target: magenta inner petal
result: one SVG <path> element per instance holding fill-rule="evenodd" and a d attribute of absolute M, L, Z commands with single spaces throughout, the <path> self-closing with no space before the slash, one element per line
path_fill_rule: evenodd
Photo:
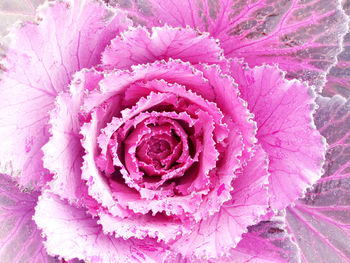
<path fill-rule="evenodd" d="M 160 162 L 161 160 L 169 155 L 170 151 L 170 145 L 166 140 L 159 138 L 155 137 L 157 136 L 153 136 L 150 139 L 149 143 L 148 141 L 148 150 L 147 152 L 150 157 Z"/>
<path fill-rule="evenodd" d="M 209 193 L 216 181 L 216 166 L 221 154 L 227 145 L 227 136 L 229 132 L 222 113 L 215 103 L 210 102 L 183 86 L 164 82 L 150 81 L 143 90 L 144 94 L 128 108 L 118 112 L 112 120 L 102 130 L 98 140 L 100 155 L 97 159 L 102 165 L 98 166 L 109 168 L 103 170 L 115 201 L 126 209 L 130 209 L 137 213 L 155 213 L 164 212 L 185 218 L 189 217 L 200 207 L 204 195 Z M 172 207 L 180 200 L 184 203 L 179 207 Z M 143 207 L 136 207 L 141 200 L 145 201 Z M 129 92 L 141 92 L 141 90 L 133 90 L 133 85 Z"/>
<path fill-rule="evenodd" d="M 197 153 L 191 156 L 189 143 L 189 139 L 187 133 L 182 126 L 175 120 L 181 118 L 175 113 L 168 113 L 162 112 L 158 113 L 154 112 L 152 114 L 144 113 L 139 116 L 147 114 L 151 117 L 138 124 L 135 128 L 124 141 L 124 152 L 125 166 L 133 179 L 137 179 L 138 185 L 143 188 L 147 188 L 155 190 L 165 183 L 169 179 L 183 176 L 185 171 L 196 161 L 198 161 L 199 149 L 197 147 Z M 143 179 L 140 183 L 141 174 L 143 174 Z M 172 119 L 165 116 L 173 117 Z M 189 125 L 186 129 L 190 129 Z M 192 151 L 196 151 L 194 148 Z"/>

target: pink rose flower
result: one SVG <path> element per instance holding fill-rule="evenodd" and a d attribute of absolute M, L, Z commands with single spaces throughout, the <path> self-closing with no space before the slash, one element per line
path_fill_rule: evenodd
<path fill-rule="evenodd" d="M 27 23 L 12 30 L 12 42 L 2 63 L 4 71 L 0 85 L 0 137 L 7 139 L 0 144 L 0 172 L 13 176 L 21 187 L 33 191 L 31 195 L 18 192 L 34 221 L 45 237 L 44 245 L 48 254 L 66 260 L 77 258 L 89 262 L 215 262 L 229 260 L 242 262 L 263 248 L 264 244 L 257 243 L 258 248 L 252 248 L 251 236 L 245 234 L 251 226 L 279 215 L 321 177 L 326 149 L 324 139 L 314 125 L 315 89 L 321 87 L 330 64 L 321 64 L 313 69 L 308 68 L 311 64 L 284 64 L 288 59 L 297 60 L 298 56 L 271 58 L 265 55 L 252 57 L 245 46 L 235 52 L 235 40 L 242 46 L 244 41 L 239 42 L 239 32 L 251 29 L 256 26 L 255 20 L 247 20 L 230 29 L 231 38 L 215 33 L 211 21 L 201 22 L 206 11 L 214 21 L 220 13 L 223 22 L 228 19 L 221 7 L 210 2 L 205 8 L 199 4 L 198 15 L 189 27 L 179 24 L 171 8 L 169 20 L 161 11 L 169 1 L 150 6 L 141 1 L 135 10 L 129 1 L 118 1 L 129 13 L 93 0 L 61 0 L 47 3 L 40 9 L 38 23 Z M 247 39 L 259 41 L 260 33 L 271 34 L 273 20 L 265 20 Z M 280 255 L 271 252 L 275 249 L 267 247 L 261 258 L 275 262 L 282 262 Z M 3 191 L 8 195 L 17 190 L 13 185 Z M 263 43 L 273 49 L 275 40 L 269 39 Z M 252 7 L 246 13 L 269 11 Z M 9 178 L 1 177 L 4 185 L 11 185 Z M 274 7 L 286 13 L 288 8 L 278 5 Z M 293 36 L 286 31 L 284 37 Z"/>

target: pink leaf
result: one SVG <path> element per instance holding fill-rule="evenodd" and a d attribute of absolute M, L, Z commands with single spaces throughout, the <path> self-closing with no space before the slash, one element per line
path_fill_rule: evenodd
<path fill-rule="evenodd" d="M 152 33 L 150 34 L 147 29 L 139 27 L 135 29 L 123 32 L 122 36 L 112 40 L 111 45 L 107 47 L 103 54 L 103 65 L 110 66 L 120 69 L 127 69 L 134 65 L 151 63 L 157 60 L 179 59 L 193 64 L 202 63 L 221 63 L 222 51 L 214 39 L 208 37 L 208 35 L 197 32 L 193 29 L 189 28 L 173 28 L 166 26 L 164 27 L 152 28 Z"/>
<path fill-rule="evenodd" d="M 347 31 L 347 18 L 341 8 L 340 0 L 313 0 L 309 1 L 285 0 L 236 1 L 228 0 L 213 0 L 202 1 L 190 0 L 186 1 L 158 0 L 135 1 L 131 0 L 105 0 L 113 5 L 117 4 L 127 11 L 134 22 L 148 26 L 158 26 L 166 23 L 170 25 L 184 27 L 188 25 L 193 28 L 197 28 L 203 32 L 208 32 L 214 37 L 219 39 L 227 57 L 243 57 L 251 66 L 260 65 L 264 63 L 279 64 L 282 69 L 288 72 L 287 76 L 293 78 L 300 78 L 321 88 L 325 81 L 326 73 L 336 61 L 336 56 L 341 50 L 341 38 Z"/>
<path fill-rule="evenodd" d="M 120 31 L 129 25 L 122 13 L 114 14 L 109 11 L 100 3 L 90 0 L 83 1 L 73 0 L 49 2 L 38 11 L 37 23 L 28 22 L 21 26 L 14 28 L 11 32 L 12 41 L 6 57 L 2 62 L 5 71 L 2 77 L 0 93 L 1 100 L 0 113 L 3 117 L 0 121 L 0 137 L 4 139 L 0 153 L 0 170 L 5 173 L 12 174 L 18 177 L 20 173 L 19 183 L 27 187 L 38 188 L 48 180 L 48 171 L 43 168 L 41 147 L 47 142 L 49 136 L 48 131 L 48 111 L 53 108 L 54 101 L 58 93 L 66 89 L 73 73 L 84 67 L 90 67 L 99 63 L 101 54 L 107 43 Z"/>
<path fill-rule="evenodd" d="M 41 231 L 37 227 L 35 223 L 32 219 L 34 213 L 34 209 L 39 194 L 38 192 L 26 193 L 20 191 L 10 177 L 4 175 L 0 175 L 0 262 L 13 262 L 48 263 L 54 263 L 58 262 L 55 258 L 48 256 L 42 242 Z"/>
<path fill-rule="evenodd" d="M 233 199 L 223 204 L 219 212 L 203 220 L 195 226 L 191 233 L 182 237 L 169 247 L 187 257 L 195 256 L 200 259 L 207 258 L 216 258 L 228 253 L 230 249 L 236 246 L 241 239 L 241 235 L 245 232 L 247 227 L 258 221 L 260 217 L 265 214 L 268 208 L 268 191 L 267 186 L 268 182 L 267 161 L 267 157 L 262 148 L 257 146 L 254 157 L 250 160 L 239 176 L 232 183 L 233 189 L 231 193 Z"/>
<path fill-rule="evenodd" d="M 67 199 L 71 202 L 78 203 L 83 199 L 87 198 L 87 187 L 81 177 L 82 158 L 84 151 L 80 141 L 82 136 L 79 135 L 80 128 L 79 115 L 80 108 L 83 102 L 84 91 L 94 88 L 102 77 L 102 74 L 94 70 L 84 70 L 75 74 L 71 83 L 70 92 L 60 94 L 56 99 L 55 104 L 55 109 L 50 113 L 51 135 L 49 140 L 42 149 L 44 153 L 43 161 L 45 168 L 49 169 L 54 176 L 53 180 L 49 182 L 51 191 L 63 198 Z"/>
<path fill-rule="evenodd" d="M 174 218 L 169 217 L 160 215 L 153 216 L 149 215 L 134 216 L 130 218 L 124 218 L 114 217 L 106 213 L 101 213 L 99 223 L 101 224 L 104 231 L 110 233 L 114 234 L 115 237 L 121 237 L 125 239 L 132 238 L 145 239 L 143 238 L 151 237 L 159 241 L 163 241 L 167 243 L 172 240 L 176 239 L 176 237 L 190 231 L 186 227 L 181 221 Z"/>
<path fill-rule="evenodd" d="M 120 238 L 116 238 L 104 233 L 100 225 L 97 224 L 97 219 L 92 218 L 87 214 L 85 209 L 80 209 L 70 205 L 66 202 L 61 200 L 57 196 L 47 192 L 44 192 L 41 197 L 36 208 L 34 219 L 43 232 L 46 236 L 45 246 L 50 254 L 57 255 L 67 260 L 78 258 L 93 263 L 101 262 L 105 263 L 124 262 L 163 262 L 168 253 L 165 249 L 154 240 L 149 238 L 141 240 L 133 238 L 126 240 Z"/>
<path fill-rule="evenodd" d="M 263 148 L 267 152 L 270 161 L 269 168 L 271 175 L 269 179 L 270 184 L 271 204 L 273 208 L 279 209 L 284 208 L 302 195 L 304 191 L 320 178 L 321 174 L 322 163 L 324 159 L 325 147 L 320 134 L 313 125 L 312 109 L 314 105 L 313 91 L 302 83 L 298 81 L 289 81 L 284 78 L 284 74 L 275 67 L 269 66 L 256 67 L 251 70 L 238 62 L 235 59 L 232 64 L 232 72 L 237 82 L 243 97 L 248 103 L 248 109 L 255 114 L 255 121 L 257 122 L 258 130 L 257 137 Z"/>

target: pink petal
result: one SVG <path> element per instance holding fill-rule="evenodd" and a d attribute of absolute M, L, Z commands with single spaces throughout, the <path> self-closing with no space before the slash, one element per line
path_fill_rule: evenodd
<path fill-rule="evenodd" d="M 168 252 L 158 244 L 155 240 L 147 238 L 142 240 L 132 238 L 125 240 L 121 238 L 115 238 L 104 233 L 100 225 L 97 224 L 97 220 L 90 217 L 86 212 L 86 210 L 77 208 L 68 204 L 49 192 L 44 192 L 40 198 L 35 212 L 34 219 L 37 224 L 43 231 L 46 237 L 45 245 L 48 252 L 53 255 L 57 255 L 67 260 L 76 258 L 94 263 L 100 262 L 102 263 L 127 262 L 131 261 L 136 262 L 163 262 Z"/>
<path fill-rule="evenodd" d="M 232 248 L 236 246 L 241 239 L 241 235 L 245 232 L 247 227 L 258 221 L 261 215 L 265 214 L 269 205 L 267 184 L 268 186 L 267 158 L 266 154 L 261 147 L 256 147 L 254 157 L 248 163 L 241 174 L 233 181 L 232 199 L 222 205 L 220 211 L 197 224 L 191 233 L 182 237 L 174 243 L 171 247 L 174 251 L 178 252 L 185 256 L 190 256 L 194 255 L 200 259 L 207 258 L 216 258 L 226 253 Z"/>
<path fill-rule="evenodd" d="M 325 157 L 325 147 L 320 134 L 316 129 L 314 125 L 312 116 L 314 104 L 313 91 L 301 82 L 285 80 L 283 72 L 274 67 L 270 66 L 255 67 L 251 70 L 246 68 L 241 64 L 234 60 L 232 71 L 235 78 L 239 86 L 243 98 L 247 100 L 249 109 L 255 114 L 255 120 L 258 126 L 258 130 L 257 137 L 263 148 L 268 154 L 270 162 L 269 166 L 271 203 L 272 207 L 278 209 L 285 207 L 299 197 L 301 197 L 306 188 L 311 186 L 321 175 L 322 164 Z"/>
<path fill-rule="evenodd" d="M 203 197 L 203 201 L 200 205 L 200 208 L 193 214 L 196 220 L 198 221 L 209 216 L 214 214 L 219 211 L 221 207 L 224 203 L 232 198 L 231 192 L 233 188 L 231 185 L 233 181 L 237 176 L 238 172 L 247 161 L 249 160 L 250 156 L 244 152 L 243 153 L 244 147 L 242 143 L 242 137 L 240 133 L 238 133 L 232 123 L 227 127 L 231 130 L 228 136 L 227 144 L 225 151 L 224 156 L 218 161 L 216 170 L 211 172 L 209 176 L 211 180 L 210 190 L 208 194 Z M 241 162 L 239 159 L 246 159 L 245 163 Z"/>
<path fill-rule="evenodd" d="M 153 27 L 151 35 L 147 29 L 139 27 L 134 29 L 123 32 L 122 36 L 112 40 L 111 45 L 107 47 L 103 54 L 102 63 L 107 66 L 122 69 L 128 69 L 133 65 L 151 63 L 157 60 L 180 59 L 192 64 L 205 63 L 221 64 L 222 51 L 214 39 L 208 37 L 208 34 L 203 34 L 198 32 L 191 28 L 173 28 L 165 26 L 163 27 Z"/>
<path fill-rule="evenodd" d="M 20 174 L 19 183 L 27 187 L 37 188 L 44 184 L 49 178 L 47 170 L 43 168 L 41 159 L 43 155 L 40 148 L 47 142 L 49 136 L 48 127 L 49 112 L 54 106 L 54 101 L 58 93 L 66 89 L 73 73 L 84 67 L 90 67 L 99 63 L 101 52 L 109 41 L 121 30 L 127 27 L 130 23 L 122 13 L 114 14 L 99 2 L 90 0 L 84 1 L 74 0 L 70 1 L 60 1 L 47 3 L 40 11 L 38 15 L 38 23 L 26 23 L 13 29 L 11 33 L 12 43 L 5 59 L 1 62 L 6 69 L 2 77 L 0 95 L 2 102 L 0 108 L 0 113 L 2 117 L 0 121 L 0 137 L 5 138 L 0 151 L 1 171 L 16 176 Z"/>

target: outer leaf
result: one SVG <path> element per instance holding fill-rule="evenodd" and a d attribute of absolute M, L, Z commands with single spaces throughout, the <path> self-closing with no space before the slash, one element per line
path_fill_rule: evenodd
<path fill-rule="evenodd" d="M 113 4 L 118 4 L 128 12 L 135 22 L 149 26 L 156 26 L 166 23 L 175 26 L 183 26 L 190 25 L 191 27 L 210 32 L 212 36 L 220 40 L 226 56 L 235 57 L 243 57 L 252 66 L 264 63 L 278 63 L 283 70 L 288 72 L 287 76 L 300 78 L 320 87 L 324 84 L 327 70 L 336 62 L 336 56 L 340 51 L 341 37 L 347 32 L 347 19 L 341 8 L 340 0 L 331 1 L 327 0 L 242 0 L 238 1 L 228 0 L 210 0 L 202 1 L 192 0 L 184 1 L 162 0 L 104 0 Z"/>
<path fill-rule="evenodd" d="M 132 238 L 125 240 L 121 238 L 115 238 L 103 233 L 101 226 L 97 224 L 97 220 L 92 218 L 86 214 L 86 210 L 74 207 L 61 200 L 57 196 L 47 192 L 44 192 L 40 199 L 36 208 L 34 219 L 40 228 L 42 228 L 47 240 L 45 244 L 49 253 L 63 257 L 66 261 L 75 257 L 92 263 L 101 262 L 105 263 L 126 262 L 163 262 L 168 252 L 152 239 L 146 239 L 140 240 Z"/>
<path fill-rule="evenodd" d="M 60 94 L 56 99 L 55 104 L 55 109 L 50 113 L 51 136 L 48 142 L 42 149 L 44 153 L 43 161 L 45 166 L 54 176 L 53 180 L 49 183 L 52 192 L 70 201 L 76 203 L 87 197 L 87 187 L 81 177 L 82 156 L 84 155 L 84 150 L 81 145 L 81 137 L 79 134 L 80 129 L 79 116 L 79 111 L 83 101 L 84 90 L 94 89 L 103 74 L 93 70 L 82 70 L 74 75 L 70 88 L 70 92 Z"/>
<path fill-rule="evenodd" d="M 329 147 L 327 154 L 327 160 L 324 166 L 325 171 L 322 177 L 313 188 L 312 190 L 308 191 L 305 198 L 298 200 L 294 206 L 287 209 L 287 221 L 290 233 L 301 249 L 302 255 L 302 261 L 311 263 L 316 262 L 350 262 L 350 164 L 350 153 L 349 148 L 350 138 L 349 134 L 350 126 L 350 101 L 343 98 L 337 95 L 332 98 L 318 98 L 319 109 L 315 115 L 316 124 L 322 135 L 326 137 Z"/>
<path fill-rule="evenodd" d="M 6 58 L 2 62 L 6 70 L 2 77 L 0 92 L 1 101 L 0 110 L 0 137 L 5 139 L 1 142 L 0 159 L 0 171 L 18 176 L 21 172 L 20 184 L 29 187 L 36 187 L 46 182 L 48 171 L 43 168 L 41 159 L 43 155 L 40 148 L 48 139 L 48 112 L 53 106 L 54 100 L 58 92 L 66 89 L 73 73 L 84 67 L 90 67 L 99 63 L 102 50 L 111 39 L 115 37 L 119 30 L 128 26 L 122 12 L 115 16 L 100 3 L 93 0 L 66 0 L 57 2 L 48 2 L 45 7 L 42 7 L 37 18 L 38 24 L 29 22 L 11 31 L 12 42 Z"/>
<path fill-rule="evenodd" d="M 350 95 L 350 83 L 349 79 L 350 71 L 350 33 L 347 33 L 344 38 L 343 45 L 343 50 L 337 57 L 338 61 L 336 65 L 332 67 L 327 77 L 327 82 L 325 87 L 322 93 L 327 96 L 331 96 L 337 94 L 344 95 L 342 96 L 349 97 Z M 343 8 L 347 15 L 350 15 L 350 0 L 343 0 L 342 3 Z"/>
<path fill-rule="evenodd" d="M 30 194 L 21 192 L 14 183 L 11 178 L 5 175 L 0 175 L 0 262 L 46 263 L 50 263 L 59 262 L 55 259 L 47 255 L 42 243 L 41 231 L 37 229 L 35 222 L 31 219 L 34 213 L 34 208 L 39 194 L 36 191 Z"/>
<path fill-rule="evenodd" d="M 262 221 L 255 225 L 248 227 L 247 233 L 243 234 L 242 239 L 234 249 L 231 249 L 229 255 L 211 260 L 200 260 L 187 258 L 174 254 L 169 256 L 169 263 L 225 263 L 229 262 L 240 263 L 295 263 L 300 262 L 300 253 L 298 248 L 295 243 L 291 240 L 291 236 L 287 232 L 285 225 L 285 212 L 280 212 L 275 216 L 269 217 L 269 221 Z"/>
<path fill-rule="evenodd" d="M 292 242 L 290 237 L 285 228 L 285 216 L 282 211 L 278 216 L 274 216 L 270 221 L 262 221 L 256 225 L 248 227 L 248 233 L 244 234 L 241 241 L 235 249 L 232 249 L 230 257 L 221 259 L 222 260 L 217 262 L 232 262 L 241 263 L 245 262 L 256 263 L 268 263 L 266 262 L 277 263 L 283 262 L 294 263 L 299 262 L 299 251 L 296 245 Z"/>
<path fill-rule="evenodd" d="M 237 82 L 243 97 L 248 103 L 248 109 L 255 114 L 255 120 L 258 126 L 257 137 L 263 148 L 267 152 L 270 161 L 269 168 L 271 175 L 269 179 L 270 183 L 271 207 L 278 209 L 284 208 L 302 195 L 304 191 L 320 178 L 322 165 L 325 151 L 321 136 L 314 126 L 312 116 L 312 109 L 314 105 L 313 91 L 298 81 L 289 81 L 284 78 L 284 74 L 275 67 L 268 66 L 256 67 L 251 70 L 246 67 L 245 71 L 237 61 L 233 61 L 232 66 L 232 73 Z"/>

